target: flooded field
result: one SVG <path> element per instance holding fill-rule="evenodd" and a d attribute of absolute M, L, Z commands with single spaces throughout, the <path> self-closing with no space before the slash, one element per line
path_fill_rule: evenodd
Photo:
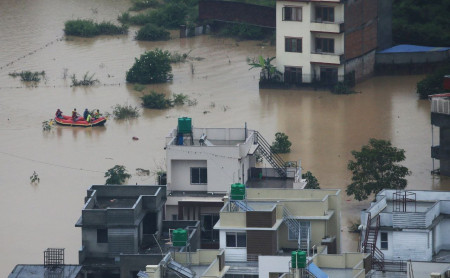
<path fill-rule="evenodd" d="M 286 160 L 302 160 L 302 167 L 315 175 L 323 188 L 345 188 L 351 177 L 346 167 L 351 150 L 358 149 L 372 137 L 391 140 L 394 145 L 407 150 L 405 164 L 412 172 L 407 187 L 411 189 L 450 190 L 450 180 L 429 175 L 433 165 L 430 155 L 431 138 L 430 107 L 428 100 L 419 100 L 415 94 L 415 84 L 422 76 L 377 77 L 364 81 L 356 87 L 357 94 L 345 96 L 333 95 L 326 91 L 258 90 L 258 70 L 250 70 L 245 58 L 259 56 L 275 56 L 275 48 L 256 41 L 237 42 L 233 40 L 206 36 L 183 39 L 175 38 L 169 41 L 150 43 L 137 42 L 133 39 L 136 28 L 131 28 L 128 35 L 120 36 L 89 38 L 63 37 L 64 21 L 71 19 L 115 20 L 118 14 L 127 10 L 130 5 L 129 1 L 46 0 L 0 1 L 0 47 L 0 224 L 0 276 L 5 277 L 16 264 L 42 263 L 44 250 L 49 247 L 66 248 L 66 263 L 78 263 L 78 250 L 81 245 L 81 230 L 73 226 L 80 216 L 86 189 L 93 184 L 103 184 L 105 171 L 117 164 L 125 166 L 132 175 L 129 184 L 154 184 L 154 176 L 137 176 L 135 168 L 154 170 L 164 165 L 164 138 L 171 128 L 175 127 L 179 116 L 192 117 L 195 127 L 243 127 L 246 122 L 248 127 L 259 131 L 271 142 L 277 131 L 285 132 L 293 144 L 291 153 L 285 156 Z M 184 53 L 191 51 L 190 56 L 205 58 L 173 66 L 174 80 L 166 84 L 149 86 L 144 91 L 154 90 L 168 94 L 182 93 L 198 101 L 196 106 L 181 106 L 166 110 L 141 109 L 141 117 L 134 120 L 121 121 L 110 119 L 105 127 L 93 128 L 54 127 L 49 133 L 42 130 L 41 123 L 53 117 L 57 107 L 68 114 L 74 107 L 81 112 L 85 108 L 111 112 L 115 104 L 127 104 L 140 107 L 142 93 L 125 83 L 125 73 L 134 62 L 134 58 L 155 48 Z M 359 217 L 359 212 L 368 202 L 360 203 L 342 193 L 343 207 L 342 217 L 343 251 L 356 251 L 355 236 L 347 233 L 347 226 Z M 47 77 L 34 87 L 8 75 L 23 70 L 45 71 Z M 94 73 L 100 84 L 89 88 L 71 87 L 70 78 L 63 77 L 74 74 L 80 78 L 87 72 Z M 30 177 L 35 170 L 41 181 L 36 185 L 30 184 Z M 134 135 L 140 140 L 131 140 Z"/>

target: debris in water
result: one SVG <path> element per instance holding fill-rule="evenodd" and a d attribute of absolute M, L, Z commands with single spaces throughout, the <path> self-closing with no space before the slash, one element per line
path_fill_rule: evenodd
<path fill-rule="evenodd" d="M 132 139 L 135 140 L 139 140 L 139 138 L 135 136 L 133 136 Z"/>

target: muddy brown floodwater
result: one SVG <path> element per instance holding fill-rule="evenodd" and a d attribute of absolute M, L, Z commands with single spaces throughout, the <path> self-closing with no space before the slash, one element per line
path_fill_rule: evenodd
<path fill-rule="evenodd" d="M 66 248 L 66 263 L 78 263 L 77 252 L 81 244 L 81 230 L 73 226 L 80 215 L 87 188 L 94 184 L 104 184 L 104 171 L 117 164 L 124 165 L 133 175 L 129 183 L 154 184 L 154 176 L 139 176 L 134 173 L 136 168 L 155 170 L 164 164 L 164 139 L 169 130 L 176 126 L 178 116 L 190 116 L 197 127 L 243 127 L 246 121 L 249 128 L 259 130 L 270 142 L 277 131 L 285 132 L 293 144 L 291 153 L 284 157 L 288 160 L 302 160 L 302 167 L 316 175 L 323 188 L 345 188 L 351 179 L 346 167 L 351 150 L 358 149 L 372 137 L 391 140 L 394 145 L 406 150 L 406 165 L 413 173 L 408 179 L 410 189 L 450 190 L 450 180 L 429 175 L 433 165 L 430 155 L 431 138 L 430 107 L 428 100 L 419 100 L 415 94 L 415 84 L 422 76 L 375 77 L 358 84 L 355 95 L 337 96 L 325 91 L 294 91 L 258 90 L 258 70 L 249 70 L 246 57 L 275 56 L 275 48 L 255 41 L 237 42 L 233 40 L 207 36 L 150 43 L 137 42 L 133 38 L 136 28 L 131 28 L 129 35 L 92 38 L 63 37 L 64 22 L 69 19 L 86 18 L 98 21 L 113 21 L 131 5 L 128 1 L 48 0 L 2 0 L 0 5 L 0 190 L 0 276 L 5 277 L 16 264 L 42 263 L 44 250 L 49 247 Z M 183 106 L 165 110 L 141 110 L 141 118 L 125 121 L 111 120 L 102 128 L 83 128 L 55 127 L 51 132 L 43 132 L 41 123 L 51 118 L 58 107 L 68 114 L 75 106 L 78 110 L 98 108 L 102 111 L 112 111 L 111 107 L 116 104 L 139 106 L 141 93 L 133 90 L 133 86 L 125 84 L 125 73 L 141 54 L 156 47 L 171 51 L 190 52 L 191 56 L 205 58 L 173 66 L 174 81 L 162 85 L 148 86 L 146 92 L 152 89 L 169 94 L 182 93 L 199 102 L 194 106 Z M 368 202 L 360 203 L 342 193 L 342 217 L 343 251 L 356 250 L 355 235 L 347 233 L 347 226 L 359 217 L 359 212 Z M 46 78 L 34 88 L 7 74 L 21 70 L 45 71 Z M 64 79 L 64 73 L 80 76 L 87 72 L 94 73 L 101 84 L 94 87 L 82 88 L 70 87 L 70 78 Z M 35 170 L 41 182 L 32 186 L 29 179 Z M 131 140 L 136 135 L 139 141 Z"/>

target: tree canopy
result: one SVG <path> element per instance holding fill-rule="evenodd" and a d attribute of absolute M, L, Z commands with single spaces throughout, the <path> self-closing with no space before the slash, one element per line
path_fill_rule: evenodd
<path fill-rule="evenodd" d="M 126 73 L 126 82 L 146 84 L 155 83 L 161 83 L 171 79 L 173 74 L 171 74 L 172 68 L 170 62 L 170 54 L 167 50 L 163 51 L 157 48 L 156 50 L 146 52 L 146 53 L 141 55 L 140 59 L 135 58 L 135 62 L 131 69 Z"/>
<path fill-rule="evenodd" d="M 411 174 L 407 167 L 397 164 L 405 159 L 405 151 L 392 146 L 390 141 L 382 140 L 371 138 L 368 145 L 364 145 L 360 151 L 352 151 L 355 161 L 350 160 L 347 167 L 353 173 L 352 184 L 348 185 L 346 191 L 347 195 L 353 195 L 359 201 L 367 199 L 370 194 L 376 194 L 384 189 L 404 189 L 407 184 L 406 176 Z"/>
<path fill-rule="evenodd" d="M 319 183 L 316 177 L 309 171 L 305 172 L 307 173 L 302 174 L 302 178 L 305 179 L 306 179 L 307 185 L 303 188 L 306 189 L 320 189 Z"/>
<path fill-rule="evenodd" d="M 131 177 L 131 175 L 127 173 L 125 166 L 121 165 L 116 165 L 112 168 L 108 169 L 104 176 L 105 177 L 107 177 L 105 184 L 106 185 L 112 184 L 119 185 L 123 184 L 127 179 Z"/>

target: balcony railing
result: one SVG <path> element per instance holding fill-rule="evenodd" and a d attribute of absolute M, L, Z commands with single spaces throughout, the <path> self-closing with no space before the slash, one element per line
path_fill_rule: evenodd
<path fill-rule="evenodd" d="M 317 32 L 336 33 L 343 33 L 344 31 L 344 23 L 342 22 L 333 22 L 317 20 L 311 20 L 311 23 L 310 28 L 311 32 Z"/>
<path fill-rule="evenodd" d="M 335 53 L 325 52 L 318 50 L 315 50 L 311 51 L 311 63 L 323 63 L 340 65 L 341 64 L 345 61 L 345 57 L 343 53 Z"/>

